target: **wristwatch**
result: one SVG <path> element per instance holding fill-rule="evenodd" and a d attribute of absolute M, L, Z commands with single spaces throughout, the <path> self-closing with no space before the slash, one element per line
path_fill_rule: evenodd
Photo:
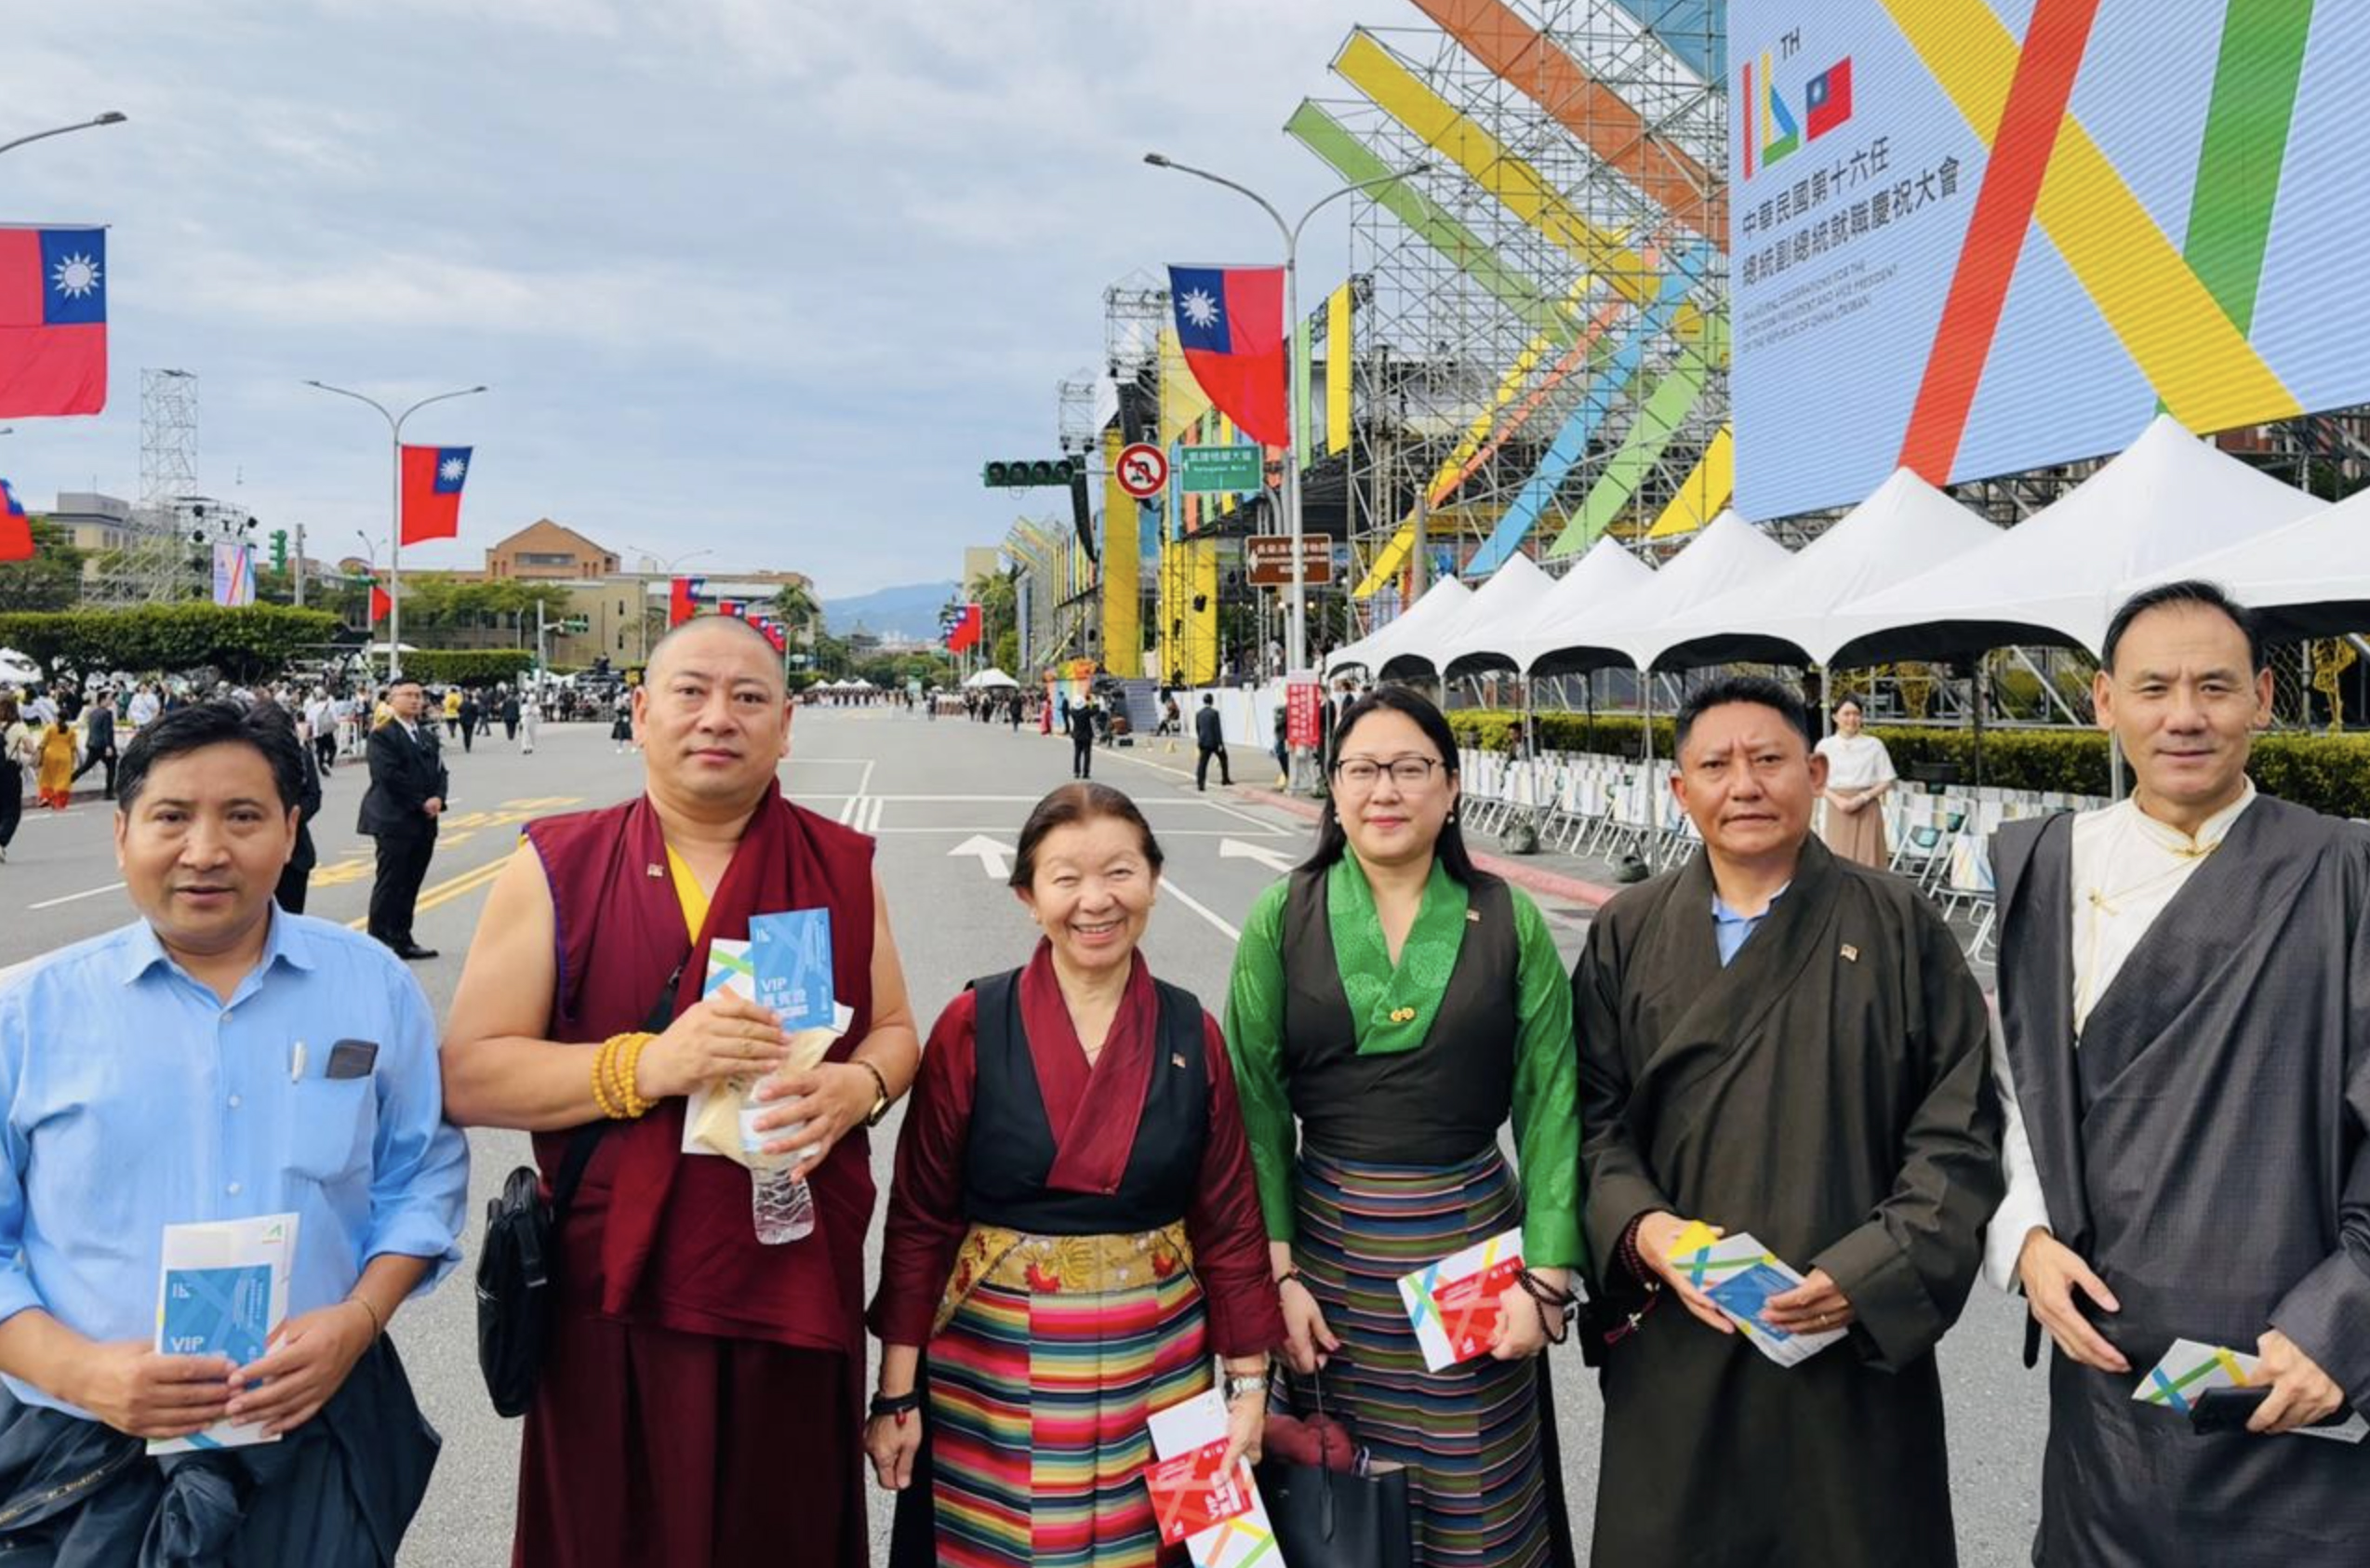
<path fill-rule="evenodd" d="M 1269 1380 L 1267 1373 L 1256 1374 L 1226 1373 L 1222 1380 L 1222 1401 L 1229 1408 L 1239 1399 L 1253 1393 L 1265 1397 Z"/>
<path fill-rule="evenodd" d="M 892 1103 L 884 1077 L 877 1069 L 868 1062 L 857 1060 L 852 1064 L 864 1070 L 873 1077 L 876 1086 L 876 1100 L 865 1119 L 865 1125 L 869 1128 L 876 1127 L 885 1115 Z"/>

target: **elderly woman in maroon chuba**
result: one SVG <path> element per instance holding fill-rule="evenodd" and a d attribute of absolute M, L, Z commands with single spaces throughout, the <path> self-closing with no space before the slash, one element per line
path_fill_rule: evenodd
<path fill-rule="evenodd" d="M 1219 1027 L 1190 992 L 1154 979 L 1138 948 L 1158 890 L 1163 855 L 1138 809 L 1118 790 L 1076 782 L 1044 798 L 1021 832 L 1011 885 L 1044 934 L 1026 966 L 979 981 L 947 1006 L 931 1033 L 899 1144 L 872 1328 L 883 1343 L 881 1383 L 864 1441 L 882 1485 L 900 1491 L 893 1564 L 1011 1568 L 1053 1560 L 1104 1568 L 1167 1561 L 1141 1472 L 1152 1457 L 1148 1416 L 1211 1388 L 1213 1353 L 1222 1359 L 1232 1448 L 1258 1456 L 1269 1352 L 1284 1336 L 1230 1065 Z"/>

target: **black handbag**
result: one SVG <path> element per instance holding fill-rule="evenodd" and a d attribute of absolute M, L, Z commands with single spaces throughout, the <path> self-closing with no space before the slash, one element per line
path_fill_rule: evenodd
<path fill-rule="evenodd" d="M 478 1360 L 489 1396 L 499 1416 L 522 1416 L 531 1404 L 545 1349 L 553 1284 L 559 1270 L 559 1231 L 592 1154 L 612 1123 L 605 1118 L 576 1130 L 549 1199 L 544 1198 L 539 1171 L 532 1164 L 515 1167 L 505 1179 L 500 1195 L 487 1203 L 487 1223 L 476 1274 Z M 643 1027 L 649 1033 L 661 1032 L 672 1020 L 676 990 L 688 956 L 672 973 Z"/>
<path fill-rule="evenodd" d="M 1412 1525 L 1406 1469 L 1398 1464 L 1376 1463 L 1364 1474 L 1268 1459 L 1257 1467 L 1256 1479 L 1270 1516 L 1282 1561 L 1295 1568 L 1413 1568 Z M 1324 1415 L 1321 1378 L 1309 1379 L 1316 1415 Z"/>

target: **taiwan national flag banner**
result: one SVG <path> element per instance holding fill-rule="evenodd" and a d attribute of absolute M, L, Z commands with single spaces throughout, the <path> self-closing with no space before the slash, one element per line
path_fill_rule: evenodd
<path fill-rule="evenodd" d="M 1172 307 L 1182 353 L 1197 382 L 1218 409 L 1259 444 L 1282 447 L 1291 444 L 1287 390 L 1287 346 L 1283 328 L 1283 271 L 1275 267 L 1225 268 L 1170 266 Z"/>
<path fill-rule="evenodd" d="M 5 479 L 0 481 L 0 563 L 33 559 L 35 551 L 29 518 L 9 484 Z"/>
<path fill-rule="evenodd" d="M 98 414 L 106 406 L 107 379 L 105 233 L 102 228 L 0 228 L 0 418 Z"/>
<path fill-rule="evenodd" d="M 369 609 L 369 621 L 374 625 L 388 618 L 393 606 L 393 598 L 383 588 L 374 585 L 370 588 Z"/>
<path fill-rule="evenodd" d="M 671 579 L 669 627 L 679 626 L 698 614 L 699 597 L 704 589 L 705 579 L 700 577 L 681 577 Z"/>
<path fill-rule="evenodd" d="M 777 653 L 786 652 L 787 636 L 786 630 L 780 622 L 769 618 L 761 620 L 756 623 Z"/>
<path fill-rule="evenodd" d="M 473 450 L 466 446 L 403 446 L 401 471 L 401 543 L 411 544 L 458 536 L 460 498 Z"/>

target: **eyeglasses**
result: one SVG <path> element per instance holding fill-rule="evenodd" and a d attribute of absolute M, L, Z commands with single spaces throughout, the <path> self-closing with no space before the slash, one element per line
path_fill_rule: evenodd
<path fill-rule="evenodd" d="M 1360 790 L 1372 789 L 1386 771 L 1401 790 L 1419 789 L 1428 783 L 1434 771 L 1443 765 L 1437 758 L 1402 755 L 1386 763 L 1364 757 L 1339 760 L 1334 765 L 1334 776 L 1342 785 Z"/>

